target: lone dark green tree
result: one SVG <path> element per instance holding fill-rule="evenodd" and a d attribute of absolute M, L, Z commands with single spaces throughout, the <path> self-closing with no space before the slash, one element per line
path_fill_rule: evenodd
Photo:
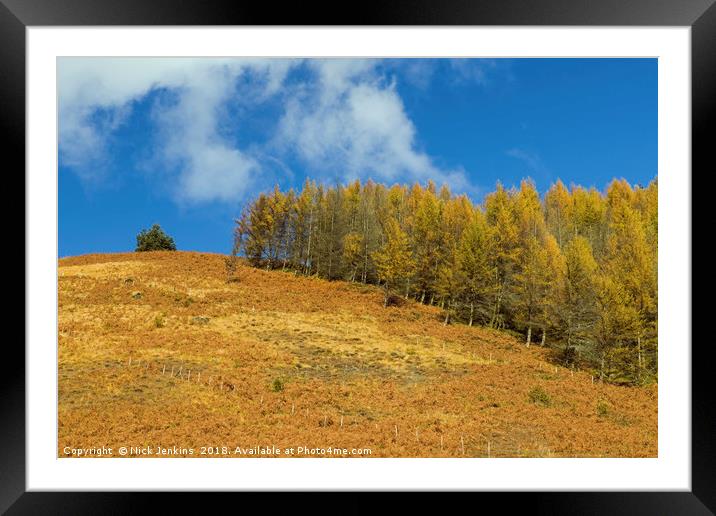
<path fill-rule="evenodd" d="M 166 234 L 158 224 L 154 224 L 149 230 L 143 229 L 137 236 L 137 246 L 135 250 L 136 252 L 149 251 L 168 250 L 175 251 L 176 247 L 173 238 Z"/>

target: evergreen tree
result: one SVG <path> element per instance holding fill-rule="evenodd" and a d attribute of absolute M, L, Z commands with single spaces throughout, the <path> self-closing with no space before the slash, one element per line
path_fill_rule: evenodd
<path fill-rule="evenodd" d="M 142 229 L 136 238 L 137 243 L 135 251 L 137 252 L 167 250 L 175 251 L 176 247 L 173 238 L 166 234 L 158 224 L 154 224 L 149 230 L 145 229 Z"/>

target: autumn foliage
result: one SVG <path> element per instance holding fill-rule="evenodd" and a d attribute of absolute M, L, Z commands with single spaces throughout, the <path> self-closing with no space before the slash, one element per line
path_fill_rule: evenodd
<path fill-rule="evenodd" d="M 439 191 L 434 184 L 406 186 L 356 182 L 343 186 L 327 187 L 308 180 L 300 192 L 274 189 L 249 203 L 236 225 L 235 244 L 255 267 L 289 270 L 332 280 L 341 279 L 383 286 L 386 306 L 391 295 L 407 298 L 442 309 L 444 324 L 459 322 L 518 332 L 528 347 L 536 341 L 557 351 L 563 363 L 591 367 L 601 379 L 617 383 L 638 384 L 657 379 L 657 180 L 644 187 L 633 187 L 624 180 L 614 180 L 604 193 L 575 185 L 569 189 L 558 180 L 541 199 L 533 183 L 525 179 L 518 188 L 507 189 L 500 185 L 477 206 L 466 195 L 453 195 L 445 185 Z"/>
<path fill-rule="evenodd" d="M 444 323 L 445 309 L 412 299 L 384 307 L 384 288 L 359 282 L 363 269 L 358 268 L 355 282 L 329 280 L 287 271 L 253 268 L 240 256 L 228 282 L 225 255 L 161 251 L 148 253 L 98 254 L 60 259 L 58 271 L 58 456 L 65 457 L 64 448 L 111 447 L 116 458 L 120 447 L 179 449 L 177 457 L 239 457 L 234 448 L 307 446 L 370 449 L 373 457 L 657 457 L 657 385 L 625 387 L 602 382 L 590 371 L 557 363 L 550 348 L 524 345 L 524 337 L 485 327 Z M 472 246 L 482 241 L 484 226 L 472 229 Z M 469 307 L 456 306 L 454 317 L 469 317 Z M 482 296 L 482 285 L 474 283 L 472 296 Z M 210 454 L 200 455 L 201 447 L 213 448 Z"/>

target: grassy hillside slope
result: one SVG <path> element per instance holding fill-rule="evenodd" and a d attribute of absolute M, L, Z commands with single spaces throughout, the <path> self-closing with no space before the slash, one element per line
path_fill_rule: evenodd
<path fill-rule="evenodd" d="M 482 456 L 489 456 L 624 457 L 657 456 L 657 387 L 620 387 L 593 382 L 590 374 L 553 365 L 547 349 L 526 346 L 508 334 L 462 325 L 443 326 L 440 310 L 407 301 L 400 307 L 383 308 L 381 290 L 371 286 L 301 277 L 279 271 L 265 271 L 239 265 L 236 282 L 227 282 L 223 255 L 182 252 L 152 252 L 71 257 L 59 260 L 58 456 L 64 456 L 63 447 L 110 447 L 137 446 L 194 448 L 197 457 L 202 446 L 226 446 L 234 458 L 236 447 L 249 448 L 254 446 L 369 448 L 372 456 L 407 457 Z"/>

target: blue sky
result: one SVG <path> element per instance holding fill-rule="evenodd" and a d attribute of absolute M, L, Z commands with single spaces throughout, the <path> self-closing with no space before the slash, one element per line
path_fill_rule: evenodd
<path fill-rule="evenodd" d="M 59 256 L 134 250 L 136 233 L 156 222 L 174 237 L 179 249 L 229 253 L 233 221 L 247 200 L 278 183 L 281 188 L 299 187 L 307 177 L 330 183 L 369 179 L 390 184 L 434 180 L 479 201 L 499 181 L 509 186 L 531 176 L 542 193 L 556 180 L 603 189 L 614 176 L 645 185 L 657 175 L 657 61 L 653 59 L 503 59 L 279 60 L 275 59 L 63 58 L 58 60 L 59 150 Z"/>

